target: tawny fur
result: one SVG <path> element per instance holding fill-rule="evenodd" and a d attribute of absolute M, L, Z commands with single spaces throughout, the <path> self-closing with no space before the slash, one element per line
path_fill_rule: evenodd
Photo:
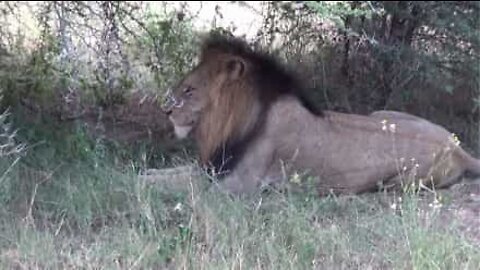
<path fill-rule="evenodd" d="M 424 119 L 406 113 L 387 111 L 375 112 L 368 116 L 328 112 L 320 116 L 307 109 L 295 93 L 295 89 L 276 91 L 275 87 L 283 87 L 267 80 L 259 84 L 258 70 L 256 65 L 262 64 L 262 58 L 256 58 L 255 54 L 244 48 L 234 50 L 236 44 L 229 44 L 227 40 L 225 46 L 213 46 L 204 48 L 200 64 L 180 83 L 175 92 L 176 97 L 185 100 L 183 107 L 172 109 L 171 119 L 173 124 L 179 126 L 191 125 L 200 151 L 201 164 L 207 166 L 217 152 L 229 143 L 242 150 L 238 154 L 239 160 L 226 175 L 222 182 L 224 188 L 233 193 L 247 193 L 256 191 L 262 185 L 285 183 L 293 173 L 305 174 L 313 177 L 313 181 L 305 184 L 306 188 L 317 190 L 321 195 L 329 192 L 340 193 L 358 193 L 377 190 L 381 188 L 401 188 L 420 181 L 425 185 L 443 188 L 459 181 L 461 175 L 468 171 L 480 175 L 480 161 L 472 157 L 459 146 L 447 130 Z M 181 93 L 185 87 L 193 87 L 196 92 L 189 97 Z M 278 79 L 289 74 L 279 72 Z M 272 72 L 266 71 L 265 76 L 272 76 Z M 249 135 L 251 139 L 243 141 Z M 265 96 L 272 98 L 265 100 Z"/>

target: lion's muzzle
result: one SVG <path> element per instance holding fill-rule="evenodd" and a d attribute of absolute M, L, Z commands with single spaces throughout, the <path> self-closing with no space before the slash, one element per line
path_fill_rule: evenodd
<path fill-rule="evenodd" d="M 174 125 L 174 130 L 175 134 L 179 139 L 183 139 L 187 138 L 189 134 L 192 129 L 192 126 L 180 126 Z"/>

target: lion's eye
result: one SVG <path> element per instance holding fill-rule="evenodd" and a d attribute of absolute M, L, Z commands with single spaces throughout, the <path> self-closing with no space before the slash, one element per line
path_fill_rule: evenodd
<path fill-rule="evenodd" d="M 194 88 L 189 86 L 185 88 L 183 92 L 188 95 L 190 96 L 192 91 L 194 90 Z"/>

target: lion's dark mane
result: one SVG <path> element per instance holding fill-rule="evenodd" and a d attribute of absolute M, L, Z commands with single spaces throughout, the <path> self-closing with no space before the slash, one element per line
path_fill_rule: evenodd
<path fill-rule="evenodd" d="M 266 112 L 274 101 L 283 96 L 293 96 L 297 98 L 305 108 L 315 115 L 322 116 L 323 112 L 309 100 L 307 91 L 294 72 L 272 55 L 260 49 L 253 49 L 242 39 L 220 34 L 213 33 L 203 42 L 201 59 L 208 58 L 209 54 L 217 52 L 236 56 L 243 59 L 250 64 L 250 69 L 249 76 L 253 76 L 253 82 L 255 89 L 258 89 L 257 95 L 262 105 L 263 110 L 254 129 L 248 134 L 242 138 L 233 138 L 223 145 L 219 146 L 211 157 L 209 162 L 215 171 L 216 177 L 222 177 L 229 173 L 243 156 L 249 144 L 262 130 L 266 116 Z"/>
<path fill-rule="evenodd" d="M 261 90 L 259 96 L 266 105 L 273 103 L 279 97 L 287 95 L 295 96 L 310 112 L 318 116 L 324 115 L 322 110 L 312 102 L 309 98 L 307 90 L 298 78 L 296 73 L 271 54 L 264 50 L 260 49 L 252 49 L 247 42 L 240 38 L 214 32 L 203 42 L 202 51 L 204 56 L 208 51 L 217 51 L 237 56 L 244 59 L 248 62 L 252 63 L 253 71 L 251 74 L 254 78 L 257 89 Z"/>

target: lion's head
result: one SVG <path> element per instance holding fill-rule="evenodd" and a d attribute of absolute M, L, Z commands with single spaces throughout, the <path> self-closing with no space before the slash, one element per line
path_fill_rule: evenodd
<path fill-rule="evenodd" d="M 205 165 L 211 165 L 218 171 L 232 167 L 241 155 L 244 144 L 255 136 L 261 130 L 262 122 L 270 104 L 281 95 L 295 95 L 316 114 L 322 113 L 312 107 L 302 95 L 302 89 L 296 78 L 273 58 L 266 54 L 252 49 L 243 40 L 218 34 L 211 34 L 203 44 L 199 64 L 185 76 L 183 80 L 167 95 L 168 105 L 166 111 L 173 125 L 178 138 L 184 138 L 192 134 L 196 140 L 199 147 L 201 163 Z"/>
<path fill-rule="evenodd" d="M 197 127 L 199 122 L 201 113 L 204 111 L 208 103 L 208 89 L 210 86 L 207 80 L 203 79 L 208 75 L 206 66 L 199 66 L 194 70 L 173 90 L 169 90 L 166 95 L 166 103 L 164 107 L 169 119 L 173 125 L 177 138 L 182 139 L 188 137 L 192 130 Z"/>

